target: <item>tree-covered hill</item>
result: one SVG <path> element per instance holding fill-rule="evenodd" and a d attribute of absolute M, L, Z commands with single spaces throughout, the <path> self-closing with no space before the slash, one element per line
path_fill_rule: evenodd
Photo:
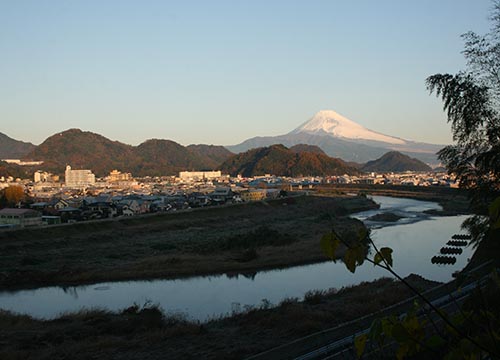
<path fill-rule="evenodd" d="M 266 174 L 272 174 L 282 176 L 308 176 L 356 174 L 360 171 L 349 166 L 342 160 L 330 157 L 326 155 L 314 152 L 296 152 L 280 144 L 267 147 L 252 149 L 243 153 L 235 155 L 222 164 L 221 170 L 232 175 L 252 176 Z"/>
<path fill-rule="evenodd" d="M 431 167 L 419 160 L 408 156 L 396 151 L 392 151 L 385 154 L 378 159 L 368 162 L 362 166 L 361 170 L 368 172 L 392 172 L 415 171 L 430 171 L 433 169 Z"/>
<path fill-rule="evenodd" d="M 57 174 L 63 174 L 66 165 L 70 165 L 75 169 L 90 169 L 98 176 L 104 176 L 114 169 L 129 172 L 136 176 L 176 175 L 179 171 L 194 170 L 203 170 L 214 169 L 219 163 L 210 157 L 210 151 L 201 156 L 196 152 L 173 141 L 154 139 L 148 140 L 138 146 L 134 146 L 111 140 L 98 134 L 77 129 L 71 129 L 51 136 L 24 157 L 25 159 L 45 161 L 41 168 Z"/>

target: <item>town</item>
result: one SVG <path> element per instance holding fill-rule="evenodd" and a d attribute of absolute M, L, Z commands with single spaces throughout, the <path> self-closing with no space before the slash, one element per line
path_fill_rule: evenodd
<path fill-rule="evenodd" d="M 218 171 L 184 171 L 175 176 L 148 177 L 134 178 L 131 173 L 112 170 L 107 177 L 97 178 L 90 169 L 72 169 L 69 164 L 64 171 L 64 180 L 59 176 L 40 170 L 35 172 L 32 179 L 24 179 L 9 177 L 0 177 L 0 190 L 15 186 L 20 194 L 9 202 L 5 208 L 0 210 L 0 228 L 5 228 L 48 225 L 173 211 L 195 208 L 270 199 L 286 196 L 293 193 L 314 190 L 316 186 L 324 184 L 378 184 L 385 185 L 458 187 L 458 182 L 445 172 L 439 172 L 368 173 L 356 176 L 350 175 L 314 177 L 285 177 L 269 174 L 251 177 L 231 177 Z"/>

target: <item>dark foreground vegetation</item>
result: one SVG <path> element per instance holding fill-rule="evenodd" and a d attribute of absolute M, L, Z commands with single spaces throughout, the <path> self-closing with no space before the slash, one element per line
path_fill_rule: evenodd
<path fill-rule="evenodd" d="M 179 277 L 230 272 L 252 272 L 263 269 L 284 267 L 293 265 L 323 261 L 328 258 L 322 253 L 319 243 L 321 236 L 333 227 L 348 240 L 356 238 L 365 227 L 361 222 L 347 217 L 351 213 L 377 207 L 375 203 L 363 197 L 342 196 L 332 197 L 302 196 L 269 201 L 175 213 L 146 216 L 115 220 L 99 221 L 41 228 L 0 232 L 0 289 L 88 283 L 101 281 Z"/>
<path fill-rule="evenodd" d="M 241 359 L 291 341 L 314 332 L 326 329 L 371 313 L 412 296 L 412 294 L 404 285 L 387 278 L 338 290 L 308 292 L 302 302 L 294 298 L 284 300 L 274 308 L 264 300 L 259 307 L 247 309 L 243 312 L 224 319 L 217 319 L 204 323 L 195 323 L 175 315 L 170 315 L 153 306 L 133 306 L 118 313 L 113 313 L 101 310 L 93 310 L 64 315 L 56 319 L 44 321 L 0 311 L 0 359 L 88 359 L 92 358 L 111 359 Z M 408 280 L 422 291 L 436 284 L 412 275 Z"/>

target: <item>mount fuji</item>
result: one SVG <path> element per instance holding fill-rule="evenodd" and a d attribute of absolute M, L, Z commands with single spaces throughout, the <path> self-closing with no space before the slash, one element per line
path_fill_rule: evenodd
<path fill-rule="evenodd" d="M 435 153 L 445 146 L 411 141 L 373 131 L 331 110 L 322 110 L 317 113 L 309 120 L 287 134 L 278 136 L 256 137 L 247 140 L 237 145 L 225 146 L 231 151 L 236 153 L 246 151 L 252 148 L 268 146 L 275 144 L 282 144 L 288 147 L 299 144 L 315 145 L 320 147 L 327 155 L 340 158 L 347 161 L 353 161 L 361 163 L 376 159 L 390 151 L 398 151 L 432 165 L 437 165 L 439 162 Z"/>

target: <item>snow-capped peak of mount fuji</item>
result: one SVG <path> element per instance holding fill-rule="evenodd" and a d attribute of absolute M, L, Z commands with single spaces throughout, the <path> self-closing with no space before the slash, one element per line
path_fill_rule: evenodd
<path fill-rule="evenodd" d="M 406 141 L 402 139 L 386 135 L 370 130 L 355 122 L 331 110 L 322 110 L 315 114 L 311 119 L 294 130 L 289 134 L 307 133 L 321 135 L 328 135 L 334 137 L 353 140 L 365 140 L 382 142 L 392 144 L 402 145 L 406 144 Z"/>

